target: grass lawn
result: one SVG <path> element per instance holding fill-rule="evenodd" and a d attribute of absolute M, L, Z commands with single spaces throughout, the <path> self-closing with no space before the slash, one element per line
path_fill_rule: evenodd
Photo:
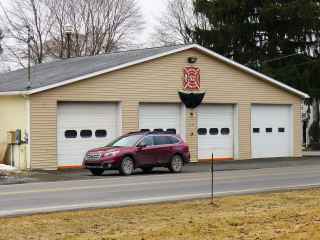
<path fill-rule="evenodd" d="M 304 190 L 219 198 L 215 198 L 213 206 L 210 199 L 170 203 L 95 210 L 87 211 L 67 212 L 41 215 L 25 216 L 14 218 L 0 219 L 0 239 L 97 239 L 101 240 L 106 239 L 202 239 L 306 239 L 320 239 L 320 189 Z"/>

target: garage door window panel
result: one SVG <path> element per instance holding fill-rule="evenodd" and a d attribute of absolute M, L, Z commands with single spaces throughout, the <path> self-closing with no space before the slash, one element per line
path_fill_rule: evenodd
<path fill-rule="evenodd" d="M 159 128 L 157 128 L 152 131 L 156 132 L 160 132 L 160 133 L 164 132 L 163 129 Z"/>
<path fill-rule="evenodd" d="M 92 136 L 92 131 L 90 130 L 81 130 L 80 135 L 82 138 L 91 138 Z"/>
<path fill-rule="evenodd" d="M 103 138 L 107 136 L 107 131 L 102 129 L 97 130 L 95 132 L 95 136 L 98 138 Z"/>
<path fill-rule="evenodd" d="M 206 135 L 207 133 L 207 129 L 205 128 L 199 128 L 198 131 L 198 135 Z"/>
<path fill-rule="evenodd" d="M 165 131 L 175 133 L 176 135 L 176 129 L 174 128 L 169 128 Z"/>
<path fill-rule="evenodd" d="M 285 132 L 285 128 L 278 128 L 278 132 L 280 133 L 284 133 Z"/>
<path fill-rule="evenodd" d="M 76 138 L 77 136 L 77 131 L 75 130 L 66 130 L 65 133 L 65 138 Z"/>
<path fill-rule="evenodd" d="M 266 133 L 272 133 L 272 128 L 266 128 Z"/>
<path fill-rule="evenodd" d="M 228 128 L 222 128 L 221 131 L 221 135 L 229 135 L 230 133 L 230 129 Z"/>
<path fill-rule="evenodd" d="M 253 128 L 253 133 L 260 133 L 260 128 Z"/>
<path fill-rule="evenodd" d="M 210 128 L 209 133 L 211 135 L 218 135 L 219 131 L 218 128 Z"/>
<path fill-rule="evenodd" d="M 150 129 L 140 129 L 140 132 L 145 133 L 146 132 L 150 132 Z"/>

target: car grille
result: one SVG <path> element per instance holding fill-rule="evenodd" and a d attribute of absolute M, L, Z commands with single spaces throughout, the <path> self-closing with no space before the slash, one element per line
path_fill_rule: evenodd
<path fill-rule="evenodd" d="M 83 166 L 88 167 L 101 167 L 101 164 L 97 163 L 85 163 L 85 165 Z"/>
<path fill-rule="evenodd" d="M 86 156 L 86 160 L 99 160 L 101 156 L 101 154 L 99 153 L 87 153 Z"/>

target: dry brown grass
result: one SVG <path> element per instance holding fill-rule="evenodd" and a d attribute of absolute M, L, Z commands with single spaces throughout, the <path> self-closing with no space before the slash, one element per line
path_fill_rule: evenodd
<path fill-rule="evenodd" d="M 18 171 L 12 170 L 4 170 L 0 169 L 0 177 L 7 176 L 21 175 L 23 173 Z"/>
<path fill-rule="evenodd" d="M 308 190 L 276 193 L 228 197 L 214 199 L 214 205 L 210 205 L 210 200 L 200 200 L 152 205 L 74 212 L 70 212 L 42 215 L 28 216 L 5 219 L 0 219 L 0 239 L 104 239 L 216 239 L 320 239 L 320 188 Z"/>

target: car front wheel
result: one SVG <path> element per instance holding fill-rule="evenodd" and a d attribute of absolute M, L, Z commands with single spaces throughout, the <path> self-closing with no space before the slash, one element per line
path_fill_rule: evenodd
<path fill-rule="evenodd" d="M 183 166 L 183 162 L 182 158 L 178 155 L 174 155 L 176 156 L 173 156 L 170 162 L 169 168 L 170 172 L 175 173 L 177 173 L 181 171 Z"/>
<path fill-rule="evenodd" d="M 120 174 L 124 175 L 128 175 L 132 174 L 134 168 L 134 164 L 132 158 L 128 157 L 125 157 L 121 162 L 119 171 L 120 173 Z"/>
<path fill-rule="evenodd" d="M 104 169 L 90 169 L 90 171 L 93 175 L 98 176 L 102 175 L 104 171 Z"/>

